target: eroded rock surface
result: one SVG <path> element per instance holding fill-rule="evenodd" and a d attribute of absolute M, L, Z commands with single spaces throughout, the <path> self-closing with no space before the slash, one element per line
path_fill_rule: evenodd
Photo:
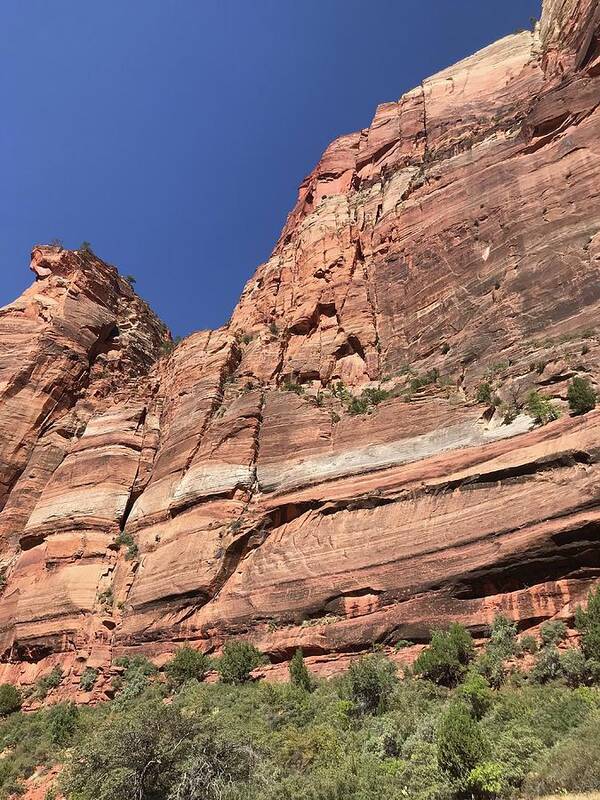
<path fill-rule="evenodd" d="M 565 404 L 568 379 L 583 374 L 596 381 L 600 359 L 600 14 L 595 0 L 547 0 L 538 29 L 507 37 L 378 108 L 370 128 L 335 140 L 303 184 L 272 257 L 250 279 L 228 327 L 193 334 L 171 351 L 167 331 L 122 277 L 92 254 L 38 246 L 31 262 L 37 281 L 16 302 L 0 310 L 0 531 L 4 584 L 0 601 L 0 678 L 28 685 L 60 663 L 66 676 L 56 693 L 91 700 L 110 694 L 111 669 L 119 655 L 142 652 L 161 663 L 183 640 L 213 652 L 230 636 L 248 636 L 278 664 L 300 646 L 327 675 L 376 641 L 390 647 L 399 639 L 425 643 L 432 628 L 459 619 L 480 636 L 498 611 L 530 629 L 556 614 L 567 619 L 600 575 L 600 411 L 571 418 Z M 535 387 L 563 408 L 562 418 L 540 428 L 526 412 L 525 398 Z M 86 666 L 100 671 L 92 694 L 78 687 Z M 490 383 L 497 409 L 475 401 L 481 383 Z M 374 405 L 364 389 L 381 390 Z"/>

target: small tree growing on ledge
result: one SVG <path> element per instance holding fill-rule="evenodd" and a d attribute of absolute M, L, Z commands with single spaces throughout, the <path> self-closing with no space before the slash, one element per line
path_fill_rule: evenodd
<path fill-rule="evenodd" d="M 574 377 L 568 386 L 567 397 L 570 409 L 575 414 L 583 414 L 595 408 L 597 400 L 597 395 L 590 382 L 589 379 L 581 377 Z"/>
<path fill-rule="evenodd" d="M 21 695 L 18 689 L 11 684 L 2 684 L 0 687 L 0 716 L 3 717 L 19 710 L 22 702 Z"/>
<path fill-rule="evenodd" d="M 79 247 L 78 250 L 79 253 L 84 256 L 92 255 L 94 254 L 90 242 L 84 240 Z"/>
<path fill-rule="evenodd" d="M 290 681 L 294 685 L 309 692 L 313 690 L 314 686 L 313 680 L 306 666 L 304 659 L 303 654 L 301 649 L 297 649 L 289 664 Z"/>
<path fill-rule="evenodd" d="M 222 682 L 232 684 L 239 684 L 248 682 L 252 670 L 264 663 L 265 659 L 263 655 L 252 645 L 247 642 L 241 641 L 232 641 L 224 646 L 223 653 L 218 662 L 217 669 L 220 675 Z"/>

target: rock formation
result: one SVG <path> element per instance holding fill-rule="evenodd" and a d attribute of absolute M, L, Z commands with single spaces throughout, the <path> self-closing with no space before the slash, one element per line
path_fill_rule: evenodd
<path fill-rule="evenodd" d="M 547 0 L 537 30 L 509 36 L 378 108 L 370 128 L 336 139 L 307 178 L 271 257 L 250 279 L 227 327 L 193 334 L 173 349 L 168 332 L 117 271 L 89 253 L 37 246 L 31 259 L 36 281 L 16 302 L 0 310 L 0 524 L 3 585 L 0 601 L 0 679 L 28 685 L 60 663 L 66 677 L 58 691 L 84 700 L 104 696 L 116 657 L 141 652 L 161 663 L 184 640 L 212 653 L 229 637 L 247 636 L 271 657 L 274 674 L 298 645 L 326 672 L 374 643 L 425 642 L 432 628 L 457 619 L 481 637 L 498 611 L 515 619 L 524 630 L 556 615 L 568 619 L 600 573 L 600 411 L 573 418 L 565 407 L 567 381 L 576 374 L 597 378 L 600 356 L 600 122 L 600 6 L 596 0 Z M 527 393 L 536 388 L 566 410 L 558 421 L 539 427 L 523 407 Z M 79 690 L 79 677 L 87 666 L 101 671 L 93 696 Z M 482 382 L 498 396 L 492 405 L 476 401 Z"/>

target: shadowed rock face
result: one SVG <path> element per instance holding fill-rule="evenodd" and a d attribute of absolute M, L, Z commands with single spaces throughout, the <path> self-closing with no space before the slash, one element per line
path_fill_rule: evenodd
<path fill-rule="evenodd" d="M 427 641 L 431 628 L 458 619 L 480 636 L 498 611 L 509 615 L 525 630 L 556 614 L 567 619 L 600 575 L 600 411 L 539 426 L 522 410 L 527 393 L 536 387 L 564 409 L 568 379 L 587 374 L 595 383 L 600 357 L 600 131 L 600 16 L 593 0 L 549 0 L 537 30 L 508 37 L 424 82 L 399 100 L 379 106 L 369 129 L 337 139 L 305 181 L 272 256 L 249 281 L 227 328 L 192 335 L 168 354 L 166 330 L 117 272 L 94 256 L 40 246 L 33 251 L 34 286 L 0 312 L 0 533 L 6 580 L 0 599 L 0 679 L 28 684 L 60 662 L 67 677 L 58 691 L 90 700 L 107 692 L 114 657 L 141 651 L 161 662 L 183 641 L 214 651 L 230 636 L 248 636 L 276 662 L 284 662 L 298 645 L 328 674 L 374 642 Z M 348 412 L 350 396 L 381 385 L 384 400 L 356 415 Z M 86 665 L 101 670 L 93 696 L 78 692 L 78 680 Z M 486 380 L 504 408 L 494 410 L 476 402 L 477 387 Z"/>

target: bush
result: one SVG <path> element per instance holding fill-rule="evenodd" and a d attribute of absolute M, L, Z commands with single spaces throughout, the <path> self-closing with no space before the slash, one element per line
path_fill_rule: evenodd
<path fill-rule="evenodd" d="M 571 648 L 560 654 L 560 669 L 568 686 L 575 688 L 588 682 L 590 678 L 590 669 L 587 661 L 582 651 L 577 648 Z"/>
<path fill-rule="evenodd" d="M 540 795 L 573 792 L 582 793 L 596 791 L 600 788 L 600 738 L 598 734 L 598 717 L 578 728 L 566 739 L 556 744 L 545 756 L 526 779 L 524 786 L 525 793 L 529 795 Z"/>
<path fill-rule="evenodd" d="M 480 673 L 472 672 L 468 676 L 464 683 L 459 687 L 458 694 L 469 708 L 473 717 L 478 720 L 482 718 L 492 706 L 494 697 L 494 693 L 485 679 Z"/>
<path fill-rule="evenodd" d="M 466 783 L 466 788 L 472 793 L 474 797 L 483 798 L 496 798 L 506 794 L 508 787 L 504 772 L 502 765 L 494 762 L 486 761 L 472 769 L 468 776 Z"/>
<path fill-rule="evenodd" d="M 569 384 L 567 392 L 567 397 L 570 409 L 575 414 L 583 414 L 588 412 L 595 408 L 597 400 L 597 395 L 590 382 L 589 379 L 581 377 L 574 377 Z"/>
<path fill-rule="evenodd" d="M 80 678 L 80 686 L 84 691 L 89 692 L 94 686 L 96 682 L 98 675 L 98 670 L 94 668 L 90 667 L 86 667 Z"/>
<path fill-rule="evenodd" d="M 516 644 L 517 626 L 515 622 L 511 621 L 503 615 L 496 615 L 492 624 L 490 636 L 490 641 L 488 647 L 502 657 L 507 658 L 515 654 L 516 648 Z"/>
<path fill-rule="evenodd" d="M 395 665 L 385 657 L 374 655 L 367 655 L 351 663 L 347 676 L 347 680 L 350 696 L 361 713 L 371 713 L 382 712 L 387 706 L 389 695 L 396 682 Z"/>
<path fill-rule="evenodd" d="M 541 625 L 540 632 L 541 639 L 544 646 L 557 645 L 565 639 L 567 631 L 567 626 L 563 621 L 559 620 L 546 621 Z"/>
<path fill-rule="evenodd" d="M 531 680 L 538 683 L 546 683 L 562 676 L 562 667 L 560 654 L 558 650 L 555 646 L 549 646 L 542 648 L 536 658 L 534 666 L 530 674 Z"/>
<path fill-rule="evenodd" d="M 506 671 L 502 655 L 493 649 L 488 648 L 484 653 L 480 655 L 475 664 L 476 669 L 485 679 L 489 685 L 495 689 L 499 689 L 505 681 L 506 675 Z"/>
<path fill-rule="evenodd" d="M 454 702 L 449 708 L 443 717 L 437 733 L 437 751 L 438 761 L 442 769 L 455 779 L 466 784 L 469 775 L 474 768 L 484 761 L 488 751 L 478 724 L 472 717 L 464 704 Z"/>
<path fill-rule="evenodd" d="M 587 600 L 587 609 L 577 608 L 575 616 L 575 623 L 581 634 L 581 646 L 586 658 L 600 661 L 600 586 L 589 592 Z"/>
<path fill-rule="evenodd" d="M 41 700 L 45 699 L 49 691 L 59 686 L 63 678 L 63 672 L 60 666 L 55 666 L 50 673 L 40 679 L 37 683 L 34 692 L 34 697 Z"/>
<path fill-rule="evenodd" d="M 55 744 L 64 746 L 69 743 L 72 739 L 76 730 L 79 717 L 79 711 L 76 705 L 71 702 L 66 703 L 62 703 L 52 706 L 48 713 L 48 728 L 51 741 Z"/>
<path fill-rule="evenodd" d="M 293 685 L 310 692 L 314 687 L 314 683 L 304 661 L 303 654 L 301 649 L 297 649 L 289 664 L 289 670 L 290 680 Z"/>
<path fill-rule="evenodd" d="M 0 716 L 4 717 L 19 710 L 21 708 L 22 700 L 21 693 L 16 687 L 11 684 L 0 684 Z"/>
<path fill-rule="evenodd" d="M 414 671 L 437 684 L 449 687 L 456 686 L 463 678 L 474 654 L 473 644 L 471 635 L 461 624 L 453 623 L 447 632 L 440 630 L 432 632 L 431 645 L 420 653 L 414 664 Z"/>
<path fill-rule="evenodd" d="M 493 395 L 492 386 L 488 382 L 484 382 L 478 385 L 476 396 L 477 403 L 483 403 L 487 405 L 492 405 L 492 399 Z"/>
<path fill-rule="evenodd" d="M 177 708 L 157 702 L 145 702 L 108 719 L 86 740 L 75 750 L 67 767 L 63 781 L 66 795 L 75 795 L 79 800 L 126 800 L 165 797 L 180 775 L 179 765 L 190 754 L 194 725 L 192 721 L 183 717 Z"/>
<path fill-rule="evenodd" d="M 182 646 L 175 654 L 172 660 L 166 665 L 165 670 L 167 676 L 170 684 L 175 687 L 179 687 L 189 680 L 193 680 L 202 681 L 206 675 L 210 667 L 210 660 L 207 655 L 188 646 Z"/>
<path fill-rule="evenodd" d="M 558 408 L 548 399 L 544 397 L 537 391 L 531 391 L 527 400 L 527 408 L 529 415 L 533 418 L 536 423 L 544 425 L 559 418 L 560 412 Z"/>
<path fill-rule="evenodd" d="M 247 682 L 250 678 L 250 674 L 252 670 L 263 664 L 265 660 L 263 655 L 252 645 L 243 641 L 233 641 L 226 644 L 223 649 L 223 653 L 218 662 L 217 667 L 222 682 L 230 684 L 239 684 Z"/>

